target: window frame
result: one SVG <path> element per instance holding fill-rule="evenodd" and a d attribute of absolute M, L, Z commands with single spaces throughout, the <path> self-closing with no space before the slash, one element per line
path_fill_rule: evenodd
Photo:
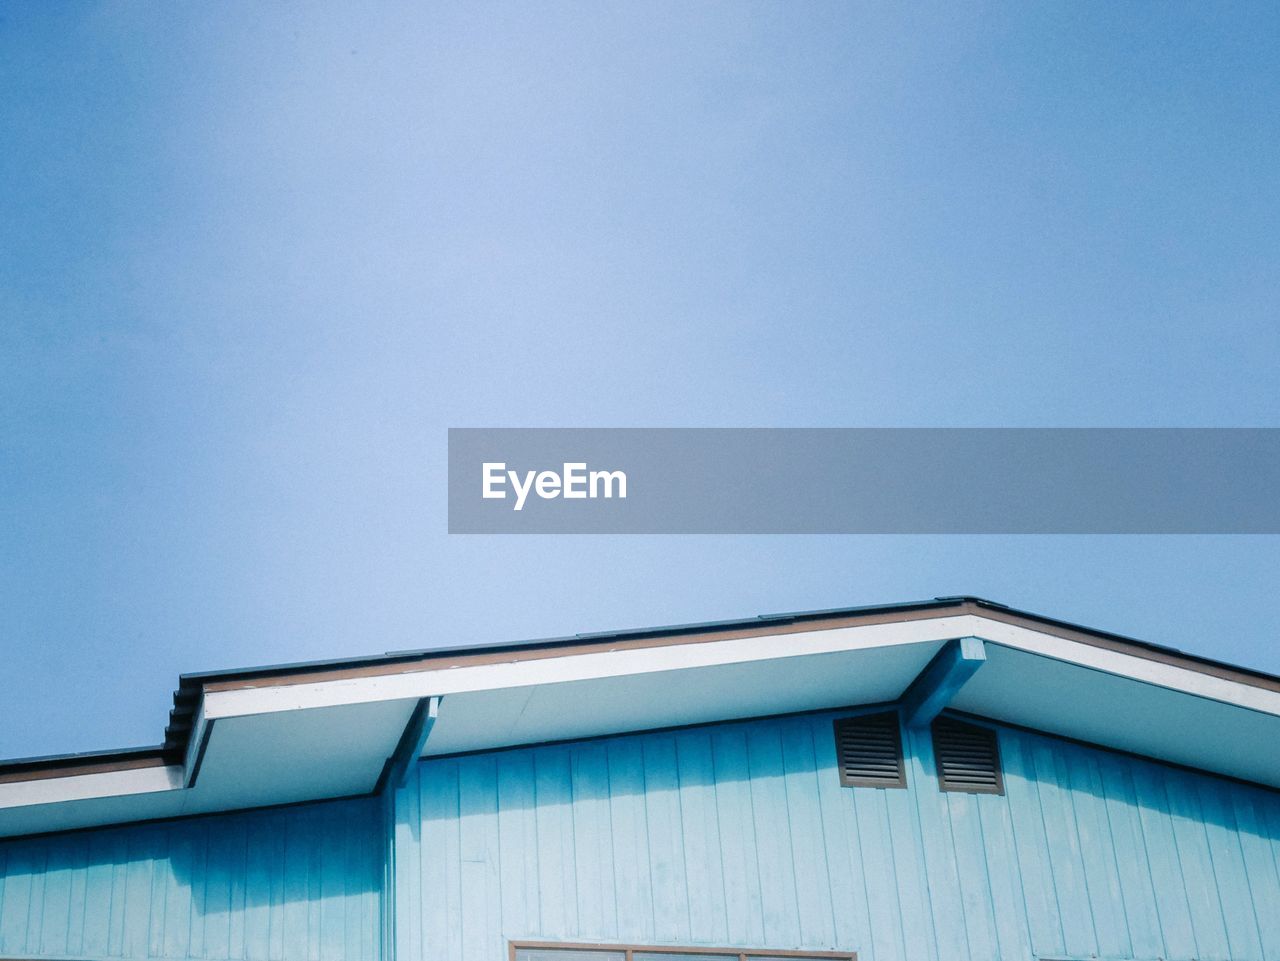
<path fill-rule="evenodd" d="M 517 961 L 517 951 L 521 949 L 624 953 L 624 961 L 634 961 L 633 953 L 648 953 L 703 955 L 715 955 L 739 961 L 749 961 L 753 958 L 776 958 L 813 959 L 817 961 L 857 961 L 857 952 L 756 948 L 710 947 L 702 946 L 579 942 L 522 941 L 510 940 L 509 944 L 508 961 Z"/>

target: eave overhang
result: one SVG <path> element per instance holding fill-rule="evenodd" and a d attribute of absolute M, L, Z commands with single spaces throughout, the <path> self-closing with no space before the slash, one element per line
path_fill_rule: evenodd
<path fill-rule="evenodd" d="M 426 699 L 444 697 L 422 754 L 432 756 L 781 713 L 908 699 L 923 717 L 945 707 L 1280 788 L 1280 679 L 966 596 L 903 604 L 779 615 L 694 625 L 567 637 L 497 646 L 404 652 L 374 657 L 182 676 L 164 745 L 132 751 L 0 763 L 0 836 L 262 806 L 368 793 L 385 783 L 388 764 L 405 743 Z M 984 650 L 979 672 L 971 655 L 946 661 L 945 651 L 959 652 L 962 637 Z"/>

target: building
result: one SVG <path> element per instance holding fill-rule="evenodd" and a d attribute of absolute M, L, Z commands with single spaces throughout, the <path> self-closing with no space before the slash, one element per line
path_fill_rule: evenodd
<path fill-rule="evenodd" d="M 0 777 L 0 958 L 303 961 L 706 961 L 817 957 L 891 961 L 1078 959 L 1280 959 L 1280 679 L 973 598 L 939 600 L 455 650 L 183 676 L 162 747 L 4 763 Z"/>

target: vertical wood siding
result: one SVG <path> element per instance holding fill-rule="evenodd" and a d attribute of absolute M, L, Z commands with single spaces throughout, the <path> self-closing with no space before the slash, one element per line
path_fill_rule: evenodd
<path fill-rule="evenodd" d="M 150 959 L 209 959 L 215 961 L 376 961 L 379 953 L 379 903 L 383 860 L 380 809 L 370 801 L 341 802 L 73 833 L 55 837 L 0 842 L 0 958 Z"/>
<path fill-rule="evenodd" d="M 1280 961 L 1280 795 L 1019 731 L 1000 730 L 1006 796 L 939 792 L 928 732 L 907 737 L 909 790 L 840 787 L 829 714 L 516 750 L 422 763 L 397 798 L 397 945 L 402 961 L 503 961 L 508 939 L 656 943 L 856 950 L 864 961 L 943 961 L 1060 958 Z"/>

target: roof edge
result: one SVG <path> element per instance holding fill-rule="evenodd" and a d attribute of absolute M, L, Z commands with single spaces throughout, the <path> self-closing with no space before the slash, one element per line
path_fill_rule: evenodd
<path fill-rule="evenodd" d="M 93 774 L 162 766 L 177 763 L 178 759 L 162 745 L 153 746 L 22 758 L 0 761 L 0 784 Z"/>
<path fill-rule="evenodd" d="M 602 647 L 611 643 L 671 640 L 675 643 L 692 643 L 698 638 L 734 632 L 767 633 L 770 628 L 805 624 L 838 626 L 850 620 L 920 616 L 932 612 L 976 613 L 996 620 L 1043 630 L 1062 637 L 1222 678 L 1230 681 L 1280 692 L 1280 677 L 1125 636 L 1026 611 L 974 595 L 959 595 L 907 602 L 761 615 L 753 617 L 667 626 L 588 633 L 542 639 L 392 652 L 386 654 L 184 674 L 179 679 L 164 743 L 157 746 L 0 761 L 0 782 L 69 776 L 181 763 L 188 750 L 192 726 L 207 686 L 251 682 L 304 683 L 318 675 L 345 673 L 377 674 L 451 658 L 474 658 L 537 652 Z"/>

